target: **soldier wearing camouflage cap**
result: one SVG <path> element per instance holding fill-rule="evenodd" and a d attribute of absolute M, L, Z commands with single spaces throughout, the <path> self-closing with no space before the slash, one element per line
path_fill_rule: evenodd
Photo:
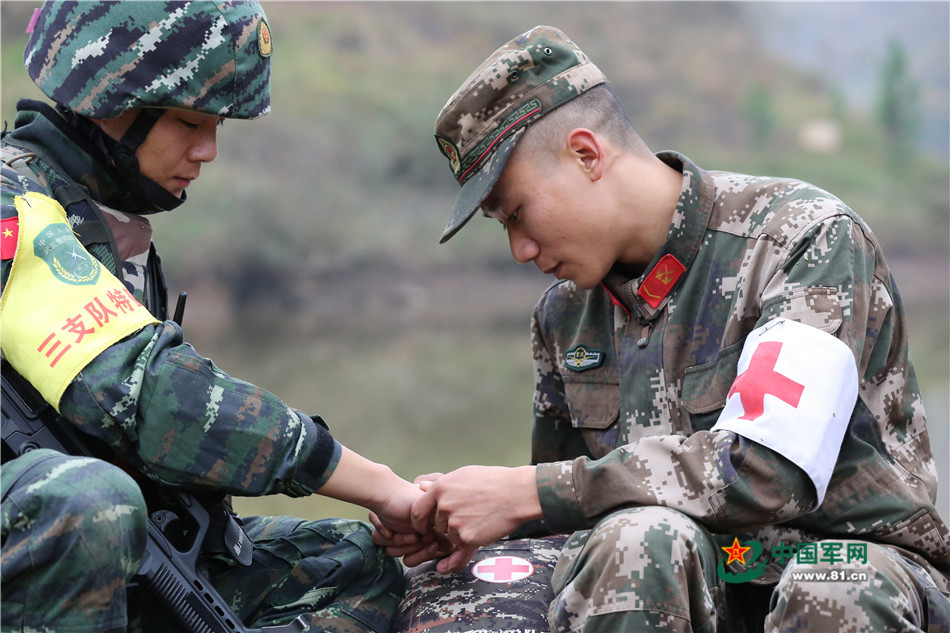
<path fill-rule="evenodd" d="M 555 569 L 549 619 L 552 631 L 950 631 L 950 534 L 935 508 L 937 484 L 921 398 L 907 346 L 907 326 L 900 297 L 879 245 L 866 223 L 840 199 L 803 181 L 704 170 L 679 153 L 649 151 L 603 77 L 573 42 L 555 28 L 537 27 L 501 47 L 465 81 L 437 116 L 436 139 L 461 190 L 441 240 L 450 239 L 479 209 L 505 226 L 513 258 L 558 278 L 536 304 L 531 328 L 536 381 L 531 465 L 516 468 L 467 467 L 436 478 L 412 511 L 416 530 L 431 525 L 457 545 L 484 545 L 542 519 L 544 530 L 570 535 Z M 414 564 L 440 554 L 435 549 L 400 547 L 383 529 L 374 538 Z M 441 571 L 461 570 L 472 550 L 461 548 L 438 564 Z"/>
<path fill-rule="evenodd" d="M 146 475 L 160 487 L 199 490 L 217 495 L 324 494 L 367 506 L 395 526 L 409 531 L 408 510 L 420 489 L 335 442 L 322 420 L 295 410 L 268 392 L 227 375 L 185 343 L 179 325 L 168 319 L 166 290 L 147 215 L 173 209 L 186 200 L 185 191 L 216 156 L 217 127 L 226 118 L 254 119 L 270 111 L 271 32 L 259 2 L 48 2 L 36 13 L 24 59 L 29 75 L 54 104 L 21 100 L 13 128 L 2 140 L 2 348 L 5 374 L 8 362 L 65 418 L 109 447 L 143 480 Z M 137 481 L 107 461 L 37 449 L 19 456 L 5 454 L 2 469 L 2 630 L 118 632 L 147 623 L 149 630 L 172 630 L 166 611 L 126 586 L 143 560 L 147 508 Z M 316 521 L 276 517 L 246 519 L 242 527 L 255 543 L 251 561 L 215 555 L 206 562 L 212 583 L 248 626 L 280 624 L 304 615 L 314 631 L 387 631 L 403 585 L 401 566 L 373 544 L 366 523 L 331 519 Z"/>

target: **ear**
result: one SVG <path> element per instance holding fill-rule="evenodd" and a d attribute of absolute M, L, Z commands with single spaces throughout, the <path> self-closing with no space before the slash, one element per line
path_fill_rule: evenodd
<path fill-rule="evenodd" d="M 595 132 L 585 128 L 576 128 L 569 133 L 566 140 L 566 148 L 572 160 L 578 164 L 592 181 L 597 181 L 603 176 L 605 165 L 605 157 L 604 146 Z"/>

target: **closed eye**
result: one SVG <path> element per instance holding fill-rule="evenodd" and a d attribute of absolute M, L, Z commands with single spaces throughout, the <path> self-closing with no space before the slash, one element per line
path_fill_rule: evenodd
<path fill-rule="evenodd" d="M 186 119 L 180 118 L 181 123 L 186 127 L 190 129 L 196 129 L 201 126 L 201 122 L 194 122 Z M 215 122 L 217 127 L 223 127 L 225 119 L 222 117 Z"/>
<path fill-rule="evenodd" d="M 519 217 L 520 207 L 519 207 L 506 216 L 500 220 L 502 223 L 503 227 L 507 232 L 507 227 L 514 224 L 518 221 Z"/>

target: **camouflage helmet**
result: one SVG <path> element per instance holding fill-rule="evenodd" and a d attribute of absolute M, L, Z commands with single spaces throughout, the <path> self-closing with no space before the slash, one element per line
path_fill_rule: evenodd
<path fill-rule="evenodd" d="M 254 119 L 270 111 L 270 72 L 271 38 L 264 12 L 258 2 L 195 0 L 184 2 L 142 0 L 96 2 L 47 0 L 35 16 L 32 33 L 24 52 L 24 63 L 32 80 L 53 101 L 83 116 L 101 119 L 113 118 L 131 109 L 147 107 L 186 109 L 229 118 Z"/>

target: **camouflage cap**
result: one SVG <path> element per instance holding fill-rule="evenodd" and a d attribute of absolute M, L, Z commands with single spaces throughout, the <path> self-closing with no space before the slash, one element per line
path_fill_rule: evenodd
<path fill-rule="evenodd" d="M 436 137 L 440 150 L 448 159 L 454 176 L 461 187 L 454 210 L 439 242 L 444 243 L 469 221 L 497 181 L 517 141 L 528 125 L 555 108 L 606 81 L 605 76 L 561 30 L 547 26 L 537 26 L 500 47 L 470 75 L 442 109 L 436 120 Z"/>
<path fill-rule="evenodd" d="M 229 118 L 253 119 L 270 111 L 270 73 L 271 37 L 264 13 L 258 2 L 199 0 L 184 2 L 142 0 L 114 2 L 46 1 L 34 20 L 34 27 L 24 52 L 24 62 L 31 78 L 52 101 L 90 118 L 111 118 L 138 107 L 181 108 Z"/>

